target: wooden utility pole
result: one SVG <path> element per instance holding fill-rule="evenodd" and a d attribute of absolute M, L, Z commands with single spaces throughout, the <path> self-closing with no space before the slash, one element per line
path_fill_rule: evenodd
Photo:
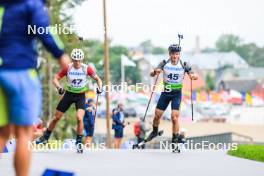
<path fill-rule="evenodd" d="M 107 144 L 108 148 L 111 148 L 111 140 L 110 123 L 110 99 L 109 95 L 110 91 L 109 87 L 110 83 L 109 74 L 109 54 L 108 41 L 107 24 L 106 6 L 106 0 L 103 0 L 103 8 L 104 26 L 104 73 L 106 88 L 106 118 L 107 136 Z"/>

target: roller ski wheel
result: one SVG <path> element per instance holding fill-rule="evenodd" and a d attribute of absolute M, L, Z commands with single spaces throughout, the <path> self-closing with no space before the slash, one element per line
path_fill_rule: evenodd
<path fill-rule="evenodd" d="M 81 142 L 77 142 L 76 145 L 76 146 L 77 153 L 81 153 L 79 154 L 83 153 L 83 146 Z"/>
<path fill-rule="evenodd" d="M 181 151 L 178 144 L 177 143 L 176 147 L 173 147 L 172 149 L 172 153 L 180 153 Z"/>
<path fill-rule="evenodd" d="M 183 135 L 179 135 L 175 137 L 173 137 L 172 142 L 173 146 L 172 144 L 172 152 L 175 153 L 180 153 L 181 152 L 180 147 L 180 145 L 185 143 L 185 139 Z"/>
<path fill-rule="evenodd" d="M 83 149 L 77 149 L 77 153 L 82 154 L 83 153 Z"/>
<path fill-rule="evenodd" d="M 162 130 L 158 132 L 158 136 L 162 136 L 164 132 L 163 130 Z"/>
<path fill-rule="evenodd" d="M 138 144 L 134 144 L 132 147 L 132 149 L 139 149 L 139 148 Z"/>

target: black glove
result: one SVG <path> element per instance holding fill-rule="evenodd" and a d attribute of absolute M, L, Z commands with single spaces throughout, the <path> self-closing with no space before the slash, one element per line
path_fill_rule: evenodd
<path fill-rule="evenodd" d="M 97 94 L 101 94 L 102 92 L 102 90 L 98 88 L 97 87 L 96 92 Z"/>
<path fill-rule="evenodd" d="M 63 95 L 65 91 L 64 89 L 60 87 L 59 89 L 58 87 L 58 93 L 61 95 Z"/>
<path fill-rule="evenodd" d="M 192 69 L 190 65 L 186 62 L 184 62 L 183 66 L 184 64 L 184 68 L 185 72 L 189 74 L 190 72 L 191 74 Z"/>

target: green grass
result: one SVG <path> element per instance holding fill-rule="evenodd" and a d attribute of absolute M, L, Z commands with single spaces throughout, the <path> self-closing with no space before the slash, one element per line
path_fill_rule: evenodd
<path fill-rule="evenodd" d="M 257 161 L 264 162 L 264 146 L 260 145 L 238 145 L 237 149 L 229 150 L 228 153 L 229 155 L 238 157 L 243 158 L 244 158 Z"/>

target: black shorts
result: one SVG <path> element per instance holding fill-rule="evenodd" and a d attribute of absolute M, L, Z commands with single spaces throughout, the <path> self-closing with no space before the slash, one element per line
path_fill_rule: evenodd
<path fill-rule="evenodd" d="M 72 104 L 73 103 L 75 103 L 76 110 L 81 109 L 85 110 L 85 93 L 74 93 L 66 91 L 63 97 L 60 101 L 56 109 L 61 112 L 65 113 L 69 108 Z"/>
<path fill-rule="evenodd" d="M 179 110 L 181 102 L 182 94 L 181 88 L 180 90 L 176 90 L 169 92 L 162 92 L 156 107 L 158 109 L 165 111 L 170 102 L 171 102 L 171 109 L 174 110 Z"/>
<path fill-rule="evenodd" d="M 92 125 L 88 123 L 84 122 L 84 128 L 85 136 L 88 137 L 93 137 L 94 133 L 94 125 Z"/>
<path fill-rule="evenodd" d="M 115 129 L 115 133 L 114 134 L 115 138 L 123 138 L 123 128 L 117 128 L 119 129 Z"/>

